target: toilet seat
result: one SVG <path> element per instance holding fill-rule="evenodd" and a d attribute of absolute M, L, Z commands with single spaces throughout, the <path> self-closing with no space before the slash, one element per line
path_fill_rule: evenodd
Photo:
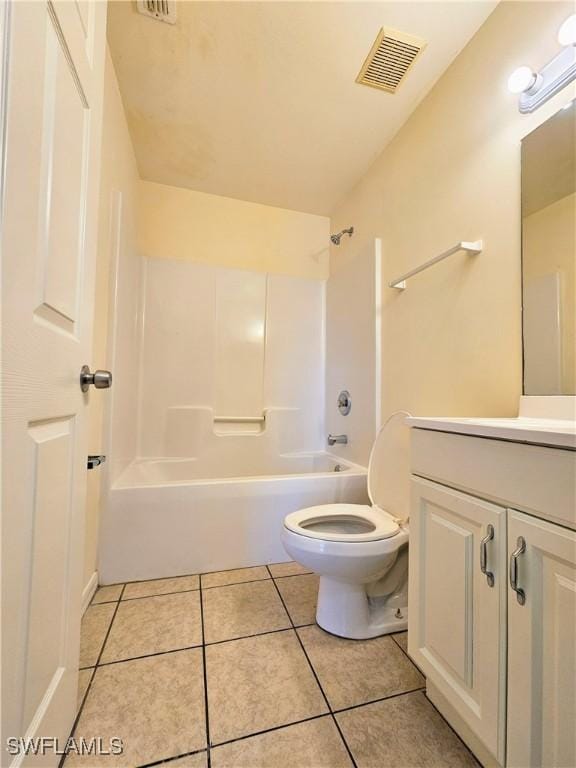
<path fill-rule="evenodd" d="M 309 507 L 289 514 L 285 517 L 281 535 L 285 550 L 294 560 L 319 576 L 316 622 L 321 628 L 334 635 L 352 639 L 366 639 L 406 629 L 408 616 L 409 481 L 410 475 L 409 429 L 406 424 L 407 412 L 395 412 L 386 422 L 377 435 L 370 457 L 367 481 L 369 504 L 335 503 Z"/>
<path fill-rule="evenodd" d="M 311 507 L 291 513 L 285 519 L 284 524 L 287 529 L 301 536 L 327 541 L 342 542 L 363 542 L 376 541 L 390 538 L 398 534 L 400 527 L 396 520 L 390 515 L 384 511 L 367 505 L 345 504 L 333 504 Z"/>

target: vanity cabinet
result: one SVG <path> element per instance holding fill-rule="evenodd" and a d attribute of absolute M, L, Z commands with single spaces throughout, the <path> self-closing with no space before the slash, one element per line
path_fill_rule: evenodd
<path fill-rule="evenodd" d="M 508 548 L 511 557 L 514 552 L 525 549 L 518 559 L 518 588 L 522 590 L 520 598 L 510 589 L 508 608 L 508 677 L 507 764 L 516 768 L 528 766 L 576 766 L 576 532 L 515 511 L 508 511 Z"/>
<path fill-rule="evenodd" d="M 412 509 L 410 517 L 410 653 L 429 680 L 434 681 L 440 693 L 456 706 L 462 718 L 495 755 L 502 757 L 504 748 L 503 722 L 505 699 L 503 682 L 506 666 L 506 628 L 505 615 L 506 593 L 506 510 L 493 504 L 416 477 L 412 482 Z M 480 547 L 486 555 L 485 575 L 480 569 Z"/>
<path fill-rule="evenodd" d="M 410 523 L 409 651 L 429 681 L 433 681 L 441 695 L 454 705 L 468 726 L 502 762 L 504 754 L 504 728 L 506 649 L 506 510 L 493 504 L 423 479 L 414 478 L 412 482 L 412 505 Z M 480 569 L 480 546 L 486 554 L 486 575 Z"/>
<path fill-rule="evenodd" d="M 412 503 L 410 529 L 409 653 L 427 677 L 427 695 L 485 765 L 510 766 L 514 768 L 576 766 L 576 468 L 576 452 L 572 451 L 417 429 L 412 429 Z"/>

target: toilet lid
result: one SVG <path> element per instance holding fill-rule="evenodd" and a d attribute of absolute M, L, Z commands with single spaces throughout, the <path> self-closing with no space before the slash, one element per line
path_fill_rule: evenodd
<path fill-rule="evenodd" d="M 392 517 L 400 521 L 407 521 L 409 517 L 410 501 L 410 428 L 406 423 L 406 418 L 411 415 L 405 411 L 399 411 L 392 414 L 378 432 L 371 452 L 368 471 L 368 494 L 373 505 L 387 511 Z"/>
<path fill-rule="evenodd" d="M 334 504 L 311 507 L 287 515 L 284 522 L 285 527 L 295 533 L 312 538 L 322 539 L 328 541 L 352 542 L 373 541 L 392 537 L 401 529 L 395 520 L 385 512 L 365 505 L 343 504 Z"/>

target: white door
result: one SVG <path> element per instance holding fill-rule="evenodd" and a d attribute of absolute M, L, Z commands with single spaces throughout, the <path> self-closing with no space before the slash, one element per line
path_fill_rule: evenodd
<path fill-rule="evenodd" d="M 576 532 L 551 524 L 516 511 L 510 511 L 508 525 L 508 548 L 510 557 L 516 552 L 517 587 L 524 592 L 524 603 L 510 586 L 508 597 L 509 635 L 508 658 L 509 681 L 508 694 L 508 765 L 518 767 L 573 768 L 576 764 Z"/>
<path fill-rule="evenodd" d="M 412 509 L 410 523 L 409 653 L 430 681 L 456 710 L 467 725 L 493 755 L 504 763 L 506 634 L 505 613 L 506 589 L 506 509 L 423 479 L 414 478 L 412 482 Z M 489 525 L 493 530 L 492 539 L 485 540 L 486 568 L 494 581 L 481 571 L 481 541 L 489 535 Z"/>
<path fill-rule="evenodd" d="M 16 2 L 5 6 L 6 42 L 2 63 L 5 112 L 2 239 L 3 385 L 2 650 L 2 766 L 28 764 L 33 759 L 6 755 L 6 738 L 27 736 L 67 738 L 74 720 L 78 661 L 87 442 L 86 417 L 88 398 L 106 393 L 82 394 L 79 385 L 80 366 L 89 362 L 91 336 L 106 9 L 105 2 L 81 0 L 74 2 Z M 50 753 L 34 763 L 56 765 L 60 758 Z"/>

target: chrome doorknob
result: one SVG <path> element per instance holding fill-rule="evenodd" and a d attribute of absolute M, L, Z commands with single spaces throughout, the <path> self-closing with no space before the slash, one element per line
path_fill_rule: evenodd
<path fill-rule="evenodd" d="M 97 389 L 110 388 L 112 384 L 112 376 L 111 372 L 102 370 L 96 370 L 93 374 L 90 370 L 89 366 L 85 365 L 81 368 L 80 377 L 80 384 L 82 392 L 87 392 L 91 384 Z"/>

